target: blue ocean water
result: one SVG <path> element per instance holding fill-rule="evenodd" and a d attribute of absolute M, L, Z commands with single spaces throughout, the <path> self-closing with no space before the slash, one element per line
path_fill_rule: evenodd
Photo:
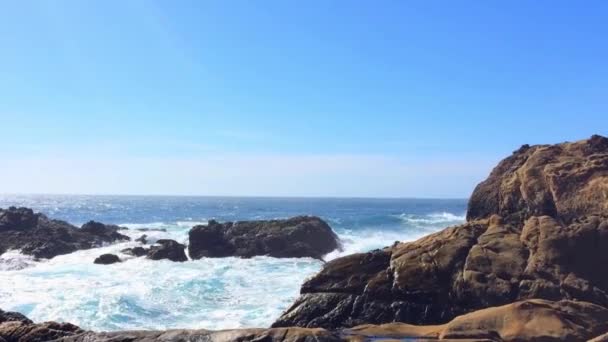
<path fill-rule="evenodd" d="M 298 296 L 300 284 L 322 267 L 322 262 L 311 259 L 277 259 L 266 257 L 247 259 L 232 258 L 204 259 L 179 263 L 125 257 L 125 262 L 112 265 L 93 265 L 93 259 L 103 253 L 116 253 L 137 243 L 127 242 L 57 257 L 47 261 L 36 261 L 13 250 L 0 256 L 0 309 L 22 312 L 37 321 L 51 320 L 68 321 L 87 329 L 100 330 L 191 328 L 214 329 L 269 326 Z M 1 195 L 0 207 L 26 206 L 54 218 L 65 220 L 78 226 L 90 219 L 134 228 L 161 228 L 167 230 L 146 232 L 150 241 L 167 237 L 187 244 L 187 232 L 192 226 L 213 219 L 220 221 L 285 218 L 297 215 L 317 215 L 326 220 L 342 240 L 344 250 L 330 253 L 326 260 L 349 254 L 384 247 L 396 241 L 409 241 L 448 226 L 463 222 L 466 209 L 466 199 L 400 199 L 268 198 L 56 195 Z M 137 239 L 143 232 L 131 230 L 126 233 Z"/>

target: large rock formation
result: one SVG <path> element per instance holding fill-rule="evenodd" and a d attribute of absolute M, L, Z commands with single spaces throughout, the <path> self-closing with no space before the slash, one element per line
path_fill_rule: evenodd
<path fill-rule="evenodd" d="M 405 322 L 419 324 L 438 324 L 447 322 L 458 315 L 484 308 L 531 298 L 540 298 L 552 300 L 573 299 L 608 306 L 608 273 L 597 269 L 608 262 L 608 139 L 594 135 L 590 140 L 554 145 L 525 146 L 503 161 L 493 170 L 489 178 L 477 187 L 469 203 L 468 222 L 408 243 L 400 243 L 382 250 L 348 256 L 329 262 L 323 270 L 302 286 L 300 298 L 275 322 L 274 326 L 328 327 L 347 327 L 369 323 Z"/>
<path fill-rule="evenodd" d="M 320 259 L 326 254 L 338 248 L 339 244 L 337 236 L 327 224 L 318 217 L 300 216 L 284 220 L 250 221 L 228 222 L 221 224 L 213 220 L 209 221 L 207 225 L 194 226 L 189 233 L 189 254 L 192 259 L 199 259 L 203 257 L 225 257 L 229 256 L 250 257 L 264 255 L 281 258 L 298 257 L 311 257 Z"/>
<path fill-rule="evenodd" d="M 51 258 L 58 255 L 67 254 L 78 250 L 91 248 L 118 241 L 126 241 L 130 238 L 117 232 L 120 227 L 112 225 L 105 225 L 97 222 L 91 221 L 83 225 L 80 229 L 64 221 L 50 219 L 40 213 L 34 213 L 31 209 L 11 207 L 7 209 L 0 209 L 0 254 L 10 249 L 20 249 L 22 253 L 34 256 L 38 258 Z"/>

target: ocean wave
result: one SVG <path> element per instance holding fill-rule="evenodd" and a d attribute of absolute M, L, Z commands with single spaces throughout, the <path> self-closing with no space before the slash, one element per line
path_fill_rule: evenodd
<path fill-rule="evenodd" d="M 34 257 L 22 254 L 19 250 L 10 250 L 0 255 L 0 271 L 8 271 L 19 270 L 30 267 L 35 265 L 36 261 Z"/>
<path fill-rule="evenodd" d="M 321 262 L 310 258 L 296 259 L 281 259 L 266 257 L 255 257 L 250 259 L 232 258 L 208 258 L 180 263 L 165 260 L 155 261 L 144 258 L 128 258 L 120 253 L 121 249 L 136 245 L 133 241 L 61 255 L 44 262 L 35 262 L 27 268 L 0 271 L 0 297 L 3 309 L 22 312 L 35 321 L 55 320 L 72 322 L 86 329 L 104 330 L 194 328 L 221 329 L 268 326 L 287 308 L 298 295 L 300 284 L 321 268 Z M 125 259 L 122 263 L 110 265 L 96 265 L 92 262 L 99 254 L 114 253 Z M 16 252 L 10 252 L 7 258 L 14 260 L 23 256 Z"/>
<path fill-rule="evenodd" d="M 433 225 L 449 223 L 458 223 L 463 222 L 467 219 L 465 214 L 459 215 L 447 212 L 440 212 L 438 213 L 432 213 L 427 215 L 421 216 L 422 215 L 404 214 L 406 213 L 394 216 L 404 221 L 402 222 L 418 225 Z"/>
<path fill-rule="evenodd" d="M 198 225 L 207 225 L 208 223 L 208 221 L 178 221 L 177 220 L 176 225 L 180 227 L 184 227 L 191 228 Z"/>

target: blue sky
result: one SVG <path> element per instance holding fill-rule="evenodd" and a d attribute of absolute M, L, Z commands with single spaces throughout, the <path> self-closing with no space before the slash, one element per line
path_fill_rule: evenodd
<path fill-rule="evenodd" d="M 0 171 L 0 192 L 315 196 L 466 197 L 497 161 L 524 143 L 549 143 L 581 139 L 596 133 L 608 135 L 608 2 L 536 1 L 183 1 L 48 1 L 3 2 L 0 6 L 0 150 L 4 162 Z"/>

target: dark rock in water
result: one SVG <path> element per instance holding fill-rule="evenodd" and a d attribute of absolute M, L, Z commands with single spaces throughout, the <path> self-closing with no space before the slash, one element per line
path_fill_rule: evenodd
<path fill-rule="evenodd" d="M 119 241 L 126 241 L 130 238 L 117 232 L 119 227 L 112 225 L 106 225 L 92 221 L 86 224 L 80 229 L 66 222 L 58 220 L 52 220 L 39 213 L 34 213 L 31 209 L 11 207 L 7 209 L 0 209 L 0 251 L 5 251 L 11 249 L 19 249 L 25 254 L 32 255 L 38 258 L 51 258 L 58 255 L 67 254 L 78 250 L 91 248 Z"/>
<path fill-rule="evenodd" d="M 148 254 L 148 249 L 141 247 L 132 247 L 134 248 L 129 248 L 121 250 L 122 253 L 138 257 L 140 257 Z"/>
<path fill-rule="evenodd" d="M 112 254 L 103 254 L 95 259 L 94 262 L 96 264 L 104 264 L 104 265 L 116 263 L 121 262 L 120 258 L 116 255 Z"/>
<path fill-rule="evenodd" d="M 143 235 L 136 239 L 134 240 L 137 242 L 139 242 L 143 244 L 147 244 L 147 236 L 148 235 L 144 234 Z"/>
<path fill-rule="evenodd" d="M 469 204 L 469 222 L 435 233 L 413 242 L 398 244 L 383 250 L 343 257 L 327 263 L 323 270 L 302 285 L 300 298 L 272 325 L 278 327 L 292 326 L 337 328 L 366 324 L 401 322 L 417 324 L 440 324 L 472 311 L 533 298 L 540 298 L 553 301 L 566 300 L 584 301 L 608 307 L 608 272 L 599 271 L 598 266 L 608 264 L 608 156 L 608 138 L 594 137 L 588 140 L 571 143 L 525 147 L 501 163 L 477 189 Z"/>
<path fill-rule="evenodd" d="M 206 225 L 194 226 L 189 233 L 189 253 L 191 258 L 198 259 L 205 257 L 225 257 L 230 256 L 249 257 L 265 255 L 279 258 L 302 257 L 311 257 L 320 259 L 328 253 L 340 247 L 338 237 L 324 221 L 317 217 L 307 216 L 300 216 L 284 220 L 247 221 L 219 223 L 213 220 Z"/>
<path fill-rule="evenodd" d="M 157 260 L 166 259 L 177 262 L 183 262 L 188 260 L 188 259 L 185 253 L 185 245 L 179 243 L 173 240 L 165 239 L 161 239 L 156 242 L 159 245 L 154 245 L 149 248 L 147 254 L 147 259 Z"/>

